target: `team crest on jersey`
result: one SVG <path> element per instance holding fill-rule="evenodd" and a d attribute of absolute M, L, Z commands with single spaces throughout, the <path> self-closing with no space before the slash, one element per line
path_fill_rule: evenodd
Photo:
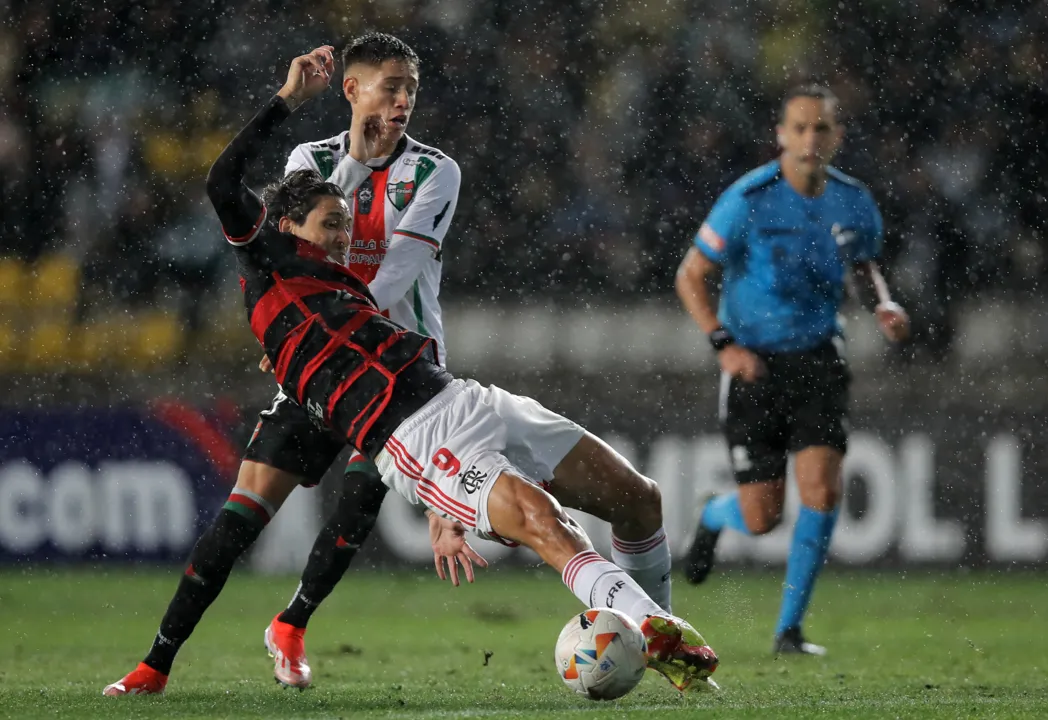
<path fill-rule="evenodd" d="M 477 469 L 476 466 L 472 466 L 467 470 L 459 474 L 459 477 L 464 490 L 468 494 L 474 494 L 484 483 L 488 477 L 487 473 Z"/>
<path fill-rule="evenodd" d="M 431 159 L 424 157 L 420 157 L 414 162 L 415 168 L 414 177 L 410 180 L 387 184 L 387 196 L 394 208 L 399 211 L 403 211 L 413 197 L 416 190 L 433 172 L 436 168 L 436 164 Z"/>
<path fill-rule="evenodd" d="M 413 197 L 415 188 L 415 180 L 397 183 L 387 185 L 387 196 L 394 207 L 399 211 L 403 210 Z"/>

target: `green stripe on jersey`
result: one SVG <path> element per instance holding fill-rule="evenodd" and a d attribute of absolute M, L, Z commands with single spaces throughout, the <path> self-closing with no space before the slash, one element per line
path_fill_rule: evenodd
<path fill-rule="evenodd" d="M 424 322 L 423 309 L 419 284 L 417 278 L 413 284 L 413 303 L 414 313 L 416 317 L 417 325 L 417 329 L 419 333 L 424 335 L 429 336 L 429 332 L 426 327 Z"/>
<path fill-rule="evenodd" d="M 334 153 L 330 150 L 313 150 L 312 154 L 322 176 L 326 180 L 332 175 L 335 167 L 334 160 Z"/>
<path fill-rule="evenodd" d="M 417 240 L 424 242 L 431 245 L 438 250 L 440 249 L 440 243 L 434 238 L 416 232 L 397 229 L 394 234 L 398 234 Z"/>

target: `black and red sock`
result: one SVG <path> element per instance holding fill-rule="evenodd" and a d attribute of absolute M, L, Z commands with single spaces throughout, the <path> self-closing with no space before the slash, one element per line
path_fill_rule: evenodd
<path fill-rule="evenodd" d="M 190 555 L 187 568 L 161 622 L 160 627 L 152 646 L 144 661 L 147 665 L 164 674 L 169 674 L 177 652 L 193 631 L 204 613 L 220 593 L 236 561 L 255 541 L 272 516 L 272 508 L 260 496 L 241 490 L 235 490 L 212 524 L 199 538 Z"/>
<path fill-rule="evenodd" d="M 381 481 L 373 465 L 365 463 L 362 470 L 351 464 L 344 476 L 344 490 L 336 509 L 320 532 L 313 547 L 299 585 L 289 605 L 279 616 L 279 620 L 299 628 L 305 628 L 314 611 L 331 592 L 344 575 L 357 551 L 374 528 L 383 500 L 388 489 Z"/>

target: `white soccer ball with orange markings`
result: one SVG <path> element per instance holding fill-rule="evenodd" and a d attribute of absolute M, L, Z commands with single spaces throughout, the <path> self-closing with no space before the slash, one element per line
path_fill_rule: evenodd
<path fill-rule="evenodd" d="M 562 630 L 556 644 L 555 657 L 558 672 L 566 685 L 576 692 L 597 700 L 612 700 L 624 696 L 639 684 L 646 668 L 646 643 L 639 626 L 622 612 L 608 608 L 587 610 L 573 617 Z"/>

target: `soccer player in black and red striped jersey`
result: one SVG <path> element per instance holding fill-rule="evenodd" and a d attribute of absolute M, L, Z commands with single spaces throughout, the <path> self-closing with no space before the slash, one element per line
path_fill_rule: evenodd
<path fill-rule="evenodd" d="M 411 331 L 382 316 L 364 281 L 328 257 L 332 248 L 346 241 L 349 210 L 341 190 L 311 171 L 290 174 L 268 208 L 242 181 L 247 167 L 273 132 L 301 103 L 325 90 L 333 68 L 330 47 L 294 59 L 286 84 L 231 142 L 208 173 L 208 194 L 237 253 L 250 326 L 273 363 L 277 383 L 317 422 L 329 428 L 376 464 L 383 482 L 414 504 L 426 505 L 437 538 L 464 528 L 483 538 L 527 546 L 560 572 L 566 585 L 588 607 L 615 607 L 638 622 L 648 641 L 648 666 L 665 675 L 676 688 L 711 685 L 718 658 L 693 627 L 670 613 L 669 560 L 658 487 L 596 437 L 532 400 L 453 377 L 436 362 L 432 339 Z M 582 528 L 565 513 L 560 502 L 608 521 L 619 546 L 637 550 L 627 571 L 597 555 Z M 113 686 L 129 693 L 128 677 Z"/>
<path fill-rule="evenodd" d="M 299 145 L 290 156 L 285 174 L 310 168 L 341 188 L 355 216 L 349 245 L 337 234 L 324 247 L 332 260 L 347 265 L 365 281 L 379 305 L 394 321 L 434 338 L 443 364 L 443 338 L 437 294 L 440 278 L 440 248 L 457 203 L 460 171 L 447 155 L 406 135 L 418 88 L 419 59 L 412 48 L 394 36 L 370 32 L 348 42 L 343 52 L 343 92 L 354 110 L 350 129 L 331 139 Z M 188 571 L 179 583 L 143 663 L 146 669 L 134 672 L 119 683 L 127 691 L 157 690 L 167 681 L 177 654 L 223 586 L 238 558 L 246 552 L 295 488 L 315 486 L 346 446 L 327 429 L 314 424 L 303 409 L 281 391 L 260 417 L 244 455 L 232 495 L 193 548 Z M 387 489 L 373 464 L 356 453 L 343 473 L 340 496 L 319 533 L 291 602 L 265 628 L 265 646 L 274 660 L 274 677 L 282 684 L 302 689 L 312 684 L 312 671 L 305 652 L 305 630 L 311 615 L 334 588 L 374 526 Z M 290 181 L 269 186 L 262 196 L 272 215 L 304 219 L 298 206 L 316 190 L 316 177 L 300 174 Z M 487 564 L 462 538 L 448 531 L 433 548 L 435 563 L 458 585 L 460 564 L 468 582 L 474 582 L 473 564 Z M 391 121 L 366 133 L 363 121 L 376 115 Z M 273 370 L 267 356 L 260 370 Z M 120 693 L 115 683 L 107 692 Z"/>

